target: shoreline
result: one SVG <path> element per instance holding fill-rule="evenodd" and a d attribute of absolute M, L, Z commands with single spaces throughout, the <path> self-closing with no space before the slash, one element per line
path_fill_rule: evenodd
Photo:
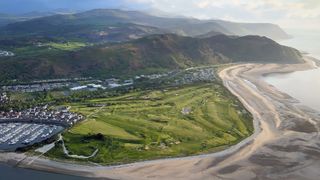
<path fill-rule="evenodd" d="M 316 119 L 313 114 L 300 109 L 294 104 L 294 100 L 286 94 L 280 92 L 273 87 L 263 82 L 262 77 L 268 74 L 280 72 L 286 73 L 314 68 L 311 62 L 313 58 L 305 57 L 307 62 L 300 64 L 287 65 L 273 64 L 240 64 L 225 68 L 219 74 L 224 84 L 242 103 L 254 116 L 254 122 L 255 130 L 254 134 L 235 145 L 225 150 L 215 153 L 188 157 L 160 159 L 115 166 L 93 166 L 65 163 L 43 158 L 35 159 L 31 165 L 21 163 L 18 167 L 40 170 L 49 172 L 90 177 L 125 179 L 185 179 L 186 177 L 191 179 L 230 178 L 249 177 L 270 178 L 265 173 L 265 169 L 271 169 L 263 161 L 269 162 L 270 154 L 270 144 L 278 148 L 284 150 L 288 146 L 280 146 L 287 143 L 286 140 L 292 140 L 299 132 L 286 129 L 290 124 L 290 120 L 295 118 L 285 117 L 288 115 L 308 119 L 312 118 Z M 31 158 L 21 154 L 11 153 L 4 154 L 0 152 L 0 161 L 17 162 Z M 283 169 L 287 170 L 288 168 L 283 168 L 288 162 L 285 160 L 278 162 L 276 160 L 281 158 L 272 159 L 275 166 L 279 164 Z M 269 173 L 277 177 L 284 177 L 282 176 L 277 176 L 277 173 Z M 316 179 L 316 175 L 310 175 L 311 179 Z M 311 138 L 303 131 L 305 138 Z M 313 135 L 320 132 L 316 131 L 311 133 Z M 318 169 L 320 166 L 314 166 Z M 249 84 L 248 81 L 254 85 Z M 318 175 L 316 171 L 314 174 Z"/>

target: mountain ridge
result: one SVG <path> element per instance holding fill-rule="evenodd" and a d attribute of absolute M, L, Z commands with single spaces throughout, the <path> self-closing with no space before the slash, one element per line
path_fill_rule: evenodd
<path fill-rule="evenodd" d="M 109 43 L 84 48 L 80 50 L 45 56 L 17 57 L 11 57 L 0 61 L 1 69 L 1 79 L 36 79 L 47 78 L 70 77 L 105 77 L 129 75 L 135 75 L 145 73 L 156 73 L 173 70 L 183 69 L 198 66 L 213 65 L 237 62 L 279 63 L 299 63 L 303 61 L 300 52 L 292 48 L 282 46 L 274 41 L 265 37 L 255 36 L 248 36 L 240 37 L 220 35 L 202 39 L 189 37 L 179 36 L 175 34 L 161 34 L 159 35 L 153 35 L 134 40 L 127 42 L 111 44 Z"/>
<path fill-rule="evenodd" d="M 47 16 L 10 24 L 2 28 L 1 33 L 7 35 L 12 35 L 26 33 L 33 37 L 46 36 L 40 30 L 48 27 L 47 30 L 51 32 L 51 36 L 58 38 L 63 36 L 64 33 L 66 37 L 75 39 L 83 36 L 78 35 L 76 29 L 80 29 L 86 27 L 87 30 L 86 35 L 94 33 L 97 31 L 106 31 L 111 27 L 121 24 L 132 24 L 141 25 L 152 28 L 155 28 L 165 33 L 175 33 L 179 35 L 195 37 L 214 32 L 230 35 L 235 35 L 239 36 L 248 35 L 255 35 L 266 36 L 275 39 L 284 39 L 289 37 L 279 26 L 266 23 L 253 24 L 255 23 L 237 23 L 219 20 L 200 20 L 192 18 L 178 17 L 161 17 L 153 16 L 143 12 L 135 11 L 126 11 L 115 9 L 97 9 L 93 10 L 71 14 L 60 14 L 51 16 Z M 153 33 L 146 33 L 143 35 L 150 35 Z M 67 29 L 67 27 L 75 27 L 72 29 Z M 87 40 L 92 40 L 89 38 L 84 38 Z M 30 27 L 34 27 L 31 29 L 27 29 Z M 132 39 L 124 39 L 128 41 Z M 72 37 L 68 35 L 73 34 Z M 63 33 L 59 33 L 63 30 Z"/>

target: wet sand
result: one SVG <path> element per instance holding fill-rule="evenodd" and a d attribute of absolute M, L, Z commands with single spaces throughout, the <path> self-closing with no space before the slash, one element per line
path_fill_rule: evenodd
<path fill-rule="evenodd" d="M 17 155 L 13 153 L 9 156 L 4 153 L 0 153 L 0 161 L 20 162 L 18 166 L 48 171 L 93 177 L 116 179 L 211 179 L 304 179 L 317 180 L 320 176 L 320 114 L 306 107 L 299 105 L 296 100 L 285 94 L 280 92 L 275 88 L 263 81 L 262 76 L 271 73 L 282 73 L 310 69 L 315 67 L 311 58 L 306 57 L 306 63 L 293 65 L 265 64 L 241 64 L 232 66 L 222 70 L 219 74 L 225 85 L 233 94 L 237 96 L 246 107 L 253 114 L 255 127 L 256 131 L 253 135 L 242 142 L 226 150 L 212 154 L 181 158 L 166 159 L 151 161 L 141 162 L 125 165 L 109 167 L 99 166 L 80 165 L 54 161 L 41 158 L 34 160 L 32 164 L 28 165 L 28 159 L 33 157 L 21 157 L 25 155 Z"/>

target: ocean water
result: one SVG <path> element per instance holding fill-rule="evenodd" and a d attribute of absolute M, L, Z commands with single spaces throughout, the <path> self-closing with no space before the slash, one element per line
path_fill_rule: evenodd
<path fill-rule="evenodd" d="M 320 35 L 319 31 L 314 30 L 305 30 L 289 29 L 285 29 L 285 31 L 289 34 L 293 36 L 293 39 L 278 41 L 280 44 L 296 48 L 297 49 L 308 53 L 312 56 L 320 60 Z"/>
<path fill-rule="evenodd" d="M 312 70 L 300 71 L 283 74 L 272 74 L 265 77 L 265 81 L 274 86 L 281 91 L 291 96 L 300 101 L 300 103 L 320 112 L 320 68 Z M 309 53 L 309 55 L 316 58 L 320 60 L 320 34 L 314 31 L 296 30 L 287 30 L 288 33 L 294 36 L 294 38 L 289 40 L 279 42 L 284 45 L 290 46 Z"/>
<path fill-rule="evenodd" d="M 38 171 L 27 169 L 18 168 L 10 166 L 4 164 L 0 164 L 0 180 L 96 180 L 92 178 L 79 177 L 67 175 L 50 173 Z"/>
<path fill-rule="evenodd" d="M 300 101 L 300 103 L 320 112 L 320 70 L 318 67 L 318 69 L 303 71 L 299 71 L 291 73 L 281 74 L 272 74 L 265 77 L 265 81 L 274 86 L 279 90 L 291 96 Z"/>

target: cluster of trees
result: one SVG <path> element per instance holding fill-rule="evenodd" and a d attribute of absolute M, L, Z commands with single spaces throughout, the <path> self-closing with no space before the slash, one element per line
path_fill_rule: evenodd
<path fill-rule="evenodd" d="M 107 136 L 102 135 L 104 134 L 99 133 L 97 134 L 91 134 L 82 137 L 82 142 L 90 142 L 92 140 L 103 142 L 103 146 L 107 148 L 109 152 L 120 149 L 124 147 L 124 143 L 119 141 L 120 140 Z"/>
<path fill-rule="evenodd" d="M 33 107 L 47 104 L 52 105 L 57 105 L 74 102 L 83 102 L 89 99 L 104 98 L 109 97 L 116 96 L 133 91 L 133 89 L 127 88 L 118 88 L 120 89 L 108 90 L 86 91 L 78 91 L 74 92 L 64 91 L 48 91 L 28 93 L 15 93 L 17 92 L 8 93 L 8 97 L 17 96 L 20 98 L 12 98 L 6 103 L 0 104 L 0 111 L 21 110 Z M 56 93 L 65 94 L 57 96 Z"/>

